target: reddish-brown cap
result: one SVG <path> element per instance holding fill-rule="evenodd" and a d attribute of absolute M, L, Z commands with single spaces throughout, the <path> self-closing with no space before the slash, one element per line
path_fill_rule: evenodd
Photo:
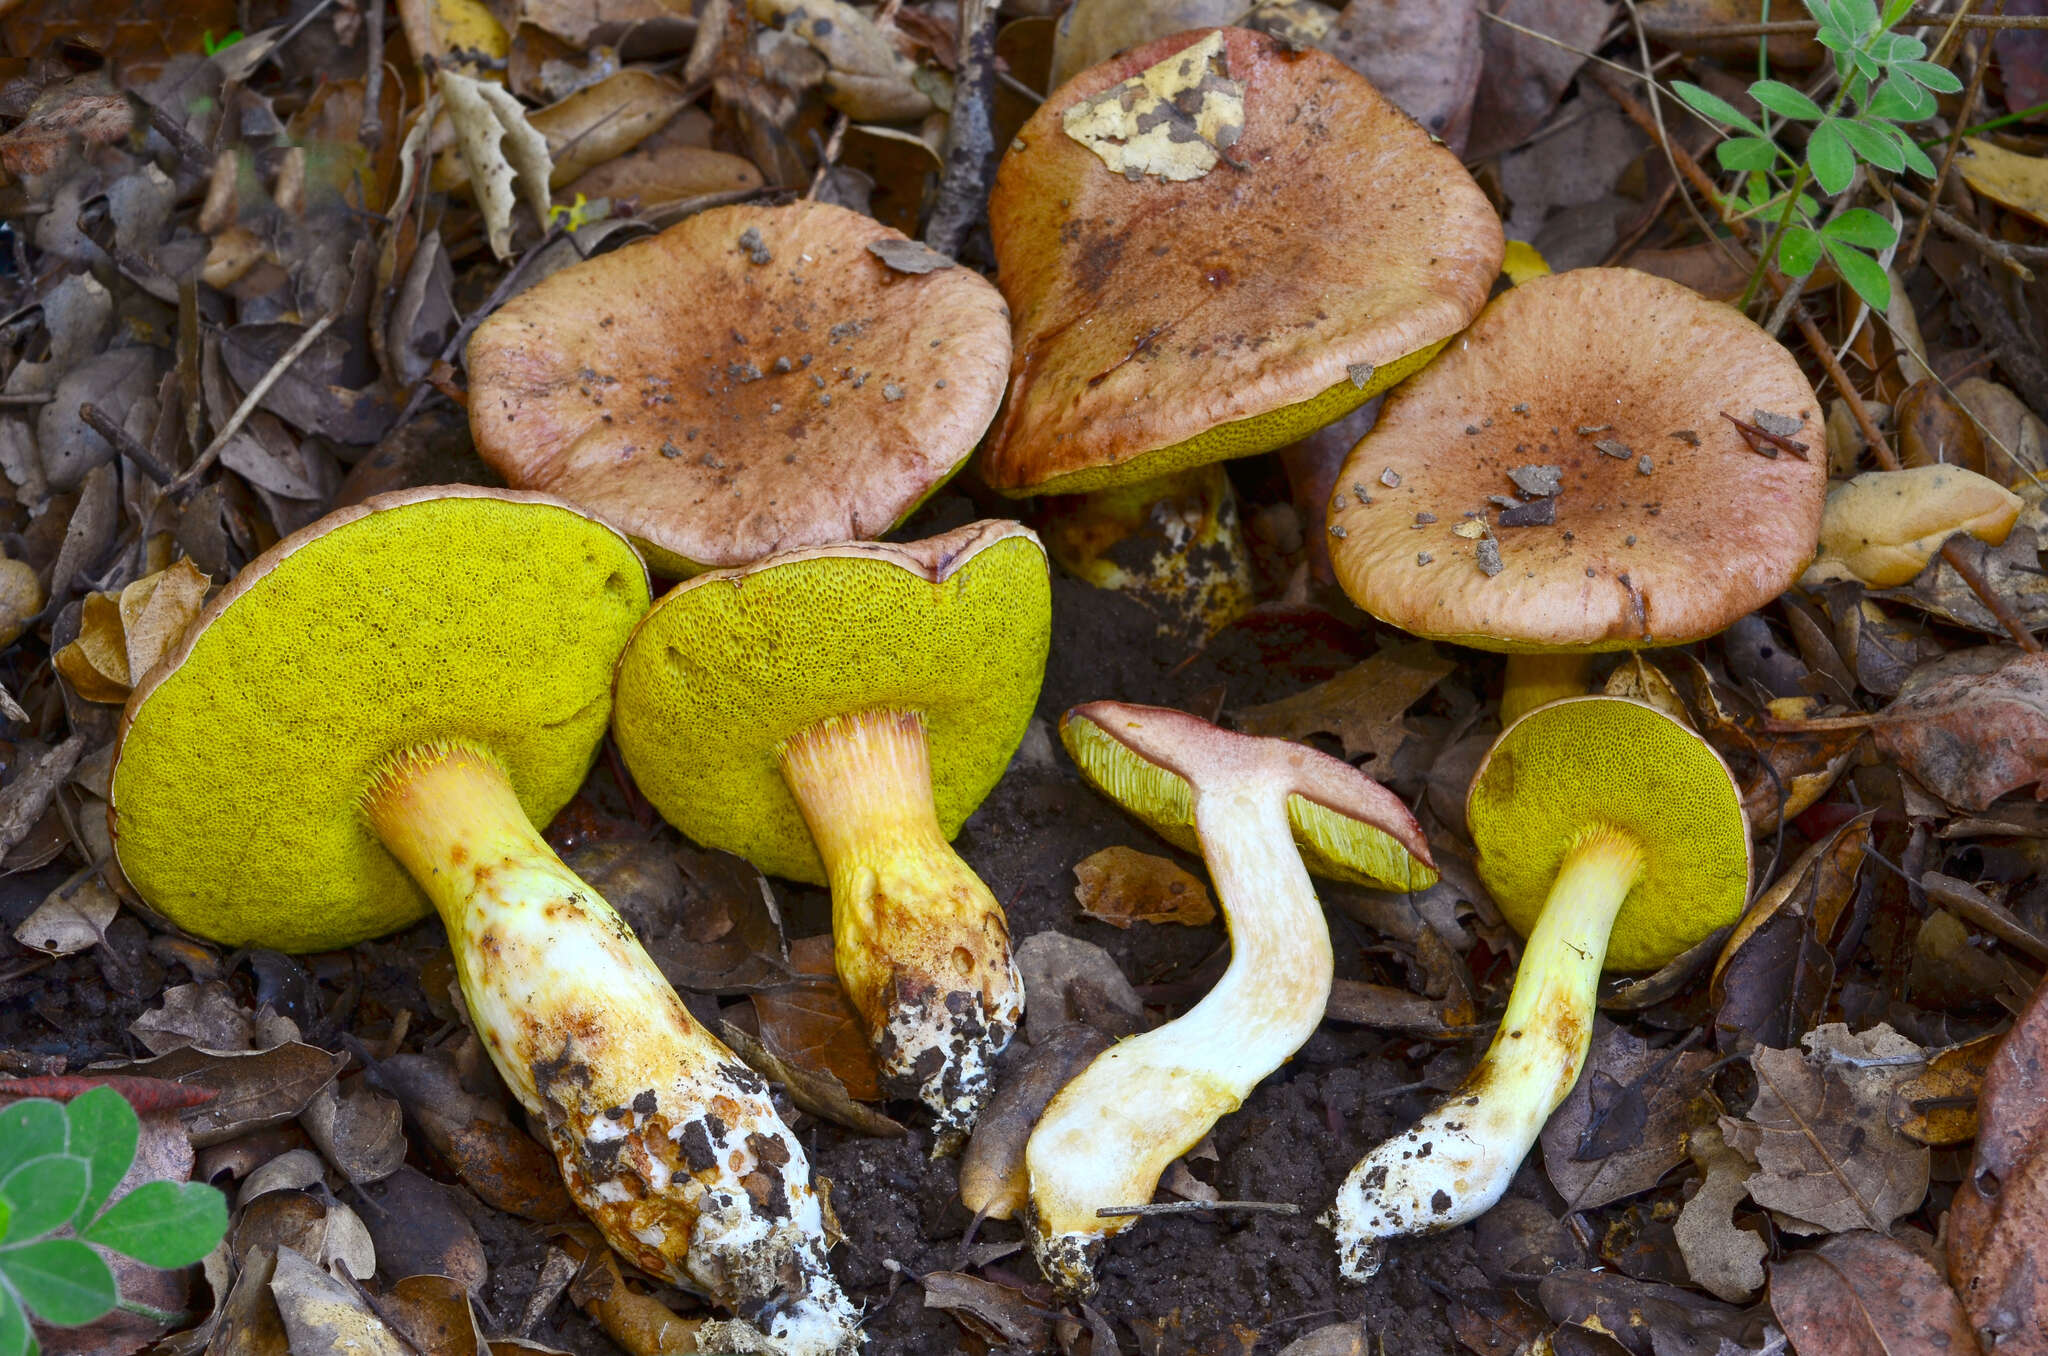
<path fill-rule="evenodd" d="M 1741 313 L 1672 282 L 1628 269 L 1584 269 L 1531 280 L 1501 295 L 1436 361 L 1390 396 L 1375 428 L 1354 450 L 1338 481 L 1329 516 L 1333 565 L 1345 592 L 1376 617 L 1416 634 L 1501 651 L 1617 650 L 1688 642 L 1717 632 L 1791 586 L 1815 552 L 1826 485 L 1826 458 L 1819 403 L 1793 356 Z M 1726 415 L 1806 445 L 1805 455 L 1748 438 Z"/>
<path fill-rule="evenodd" d="M 628 532 L 659 571 L 675 575 L 744 564 L 780 551 L 877 536 L 895 525 L 958 469 L 996 412 L 1009 353 L 1007 310 L 994 286 L 866 216 L 825 204 L 800 202 L 778 207 L 734 206 L 700 213 L 647 240 L 562 270 L 512 300 L 479 327 L 468 349 L 471 425 L 480 455 L 516 486 L 549 491 L 589 509 Z M 914 269 L 891 267 L 872 246 Z"/>
<path fill-rule="evenodd" d="M 1465 325 L 1483 304 L 1503 256 L 1502 229 L 1487 199 L 1453 155 L 1349 68 L 1321 51 L 1288 49 L 1261 33 L 1231 28 L 1191 30 L 1151 43 L 1083 72 L 1046 100 L 1014 140 L 1000 168 L 989 210 L 1000 280 L 1016 319 L 1009 400 L 982 462 L 989 483 L 1010 493 L 1075 492 L 1273 449 L 1343 415 Z M 1218 162 L 1197 177 L 1175 182 L 1149 174 L 1117 173 L 1064 127 L 1069 110 L 1221 33 L 1202 92 L 1241 87 L 1241 123 L 1211 127 Z"/>

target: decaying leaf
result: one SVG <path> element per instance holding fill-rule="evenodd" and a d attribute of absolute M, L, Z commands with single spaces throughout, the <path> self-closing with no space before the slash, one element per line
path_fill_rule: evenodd
<path fill-rule="evenodd" d="M 1734 1224 L 1733 1211 L 1749 1196 L 1746 1183 L 1753 1169 L 1749 1161 L 1727 1146 L 1718 1125 L 1698 1129 L 1688 1146 L 1692 1159 L 1706 1174 L 1694 1193 L 1685 1203 L 1674 1226 L 1674 1234 L 1689 1275 L 1697 1283 L 1724 1300 L 1736 1303 L 1748 1302 L 1765 1283 L 1763 1261 L 1770 1249 L 1759 1233 Z"/>
<path fill-rule="evenodd" d="M 555 1222 L 578 1217 L 552 1155 L 525 1131 L 513 1124 L 502 1103 L 466 1088 L 453 1058 L 444 1052 L 430 1055 L 400 1054 L 375 1066 L 376 1084 L 397 1098 L 428 1145 L 454 1169 L 465 1185 L 492 1207 L 531 1220 Z"/>
<path fill-rule="evenodd" d="M 1969 1143 L 1978 1134 L 1978 1105 L 1984 1077 L 2005 1033 L 1998 1032 L 1930 1053 L 1924 1072 L 1897 1085 L 1890 1112 L 1892 1123 L 1907 1137 L 1936 1147 Z"/>
<path fill-rule="evenodd" d="M 552 165 L 548 179 L 557 188 L 633 149 L 677 114 L 688 102 L 683 90 L 671 81 L 638 67 L 622 70 L 547 107 L 533 112 L 526 121 L 545 138 Z"/>
<path fill-rule="evenodd" d="M 360 1185 L 388 1177 L 402 1165 L 407 1148 L 403 1133 L 401 1108 L 393 1098 L 353 1081 L 346 1089 L 332 1082 L 318 1093 L 302 1115 L 302 1123 L 323 1154 L 351 1182 Z"/>
<path fill-rule="evenodd" d="M 1066 134 L 1092 151 L 1113 172 L 1135 181 L 1148 175 L 1173 183 L 1201 178 L 1214 168 L 1242 134 L 1244 125 L 1244 85 L 1229 78 L 1221 29 L 1149 68 L 1069 108 L 1061 119 Z"/>
<path fill-rule="evenodd" d="M 932 1271 L 921 1278 L 925 1291 L 925 1307 L 951 1311 L 969 1330 L 986 1339 L 1035 1351 L 1047 1345 L 1050 1334 L 1048 1310 L 1014 1288 L 958 1272 Z"/>
<path fill-rule="evenodd" d="M 1112 1016 L 1138 1021 L 1144 1009 L 1138 994 L 1108 953 L 1094 944 L 1052 930 L 1033 934 L 1017 946 L 1014 956 L 1026 988 L 1025 1020 L 1027 1037 L 1034 1046 L 1050 1038 L 1053 1032 L 1070 1021 L 1082 1020 L 1098 1026 Z M 1130 1034 L 1135 1025 L 1115 1034 Z"/>
<path fill-rule="evenodd" d="M 1084 914 L 1123 929 L 1138 923 L 1174 923 L 1199 927 L 1215 920 L 1216 909 L 1203 882 L 1168 859 L 1120 845 L 1098 851 L 1075 866 L 1075 897 Z"/>
<path fill-rule="evenodd" d="M 37 909 L 15 929 L 14 938 L 23 945 L 51 956 L 71 955 L 104 941 L 105 930 L 119 910 L 120 900 L 96 872 L 90 872 L 51 892 Z"/>
<path fill-rule="evenodd" d="M 860 1022 L 836 977 L 832 937 L 828 934 L 791 943 L 791 967 L 810 980 L 762 989 L 750 995 L 763 1040 L 783 1058 L 806 1069 L 832 1076 L 855 1101 L 877 1101 L 881 1096 L 879 1072 Z"/>
<path fill-rule="evenodd" d="M 1795 1253 L 1771 1268 L 1770 1307 L 1800 1356 L 1898 1356 L 1903 1352 L 1966 1356 L 1977 1348 L 1962 1306 L 1934 1265 L 1921 1252 L 1881 1233 L 1859 1230 L 1836 1235 L 1812 1250 Z"/>
<path fill-rule="evenodd" d="M 334 1277 L 289 1247 L 280 1247 L 269 1286 L 294 1351 L 346 1351 L 355 1356 L 411 1356 L 410 1347 L 376 1315 L 359 1289 Z"/>
<path fill-rule="evenodd" d="M 412 51 L 423 58 L 432 58 L 442 70 L 452 64 L 480 67 L 505 60 L 510 48 L 509 36 L 483 0 L 397 0 L 396 7 Z"/>
<path fill-rule="evenodd" d="M 81 697 L 99 703 L 125 703 L 130 690 L 183 635 L 203 605 L 211 582 L 185 558 L 169 568 L 131 582 L 117 594 L 93 592 L 82 601 L 79 636 L 52 656 L 55 666 Z"/>
<path fill-rule="evenodd" d="M 1948 1274 L 1986 1351 L 2031 1356 L 2048 1352 L 2048 1264 L 2039 1241 L 2048 1234 L 2048 985 L 2041 986 L 1993 1057 L 1985 1076 L 1979 1106 L 1980 1129 L 1967 1176 L 1957 1190 L 1948 1219 Z"/>
<path fill-rule="evenodd" d="M 1704 1071 L 1714 1058 L 1704 1050 L 1659 1051 L 1620 1026 L 1608 1025 L 1596 1033 L 1581 1079 L 1543 1128 L 1541 1141 L 1547 1174 L 1570 1210 L 1589 1210 L 1655 1186 L 1667 1171 L 1686 1160 L 1688 1133 L 1696 1123 L 1710 1121 L 1714 1108 L 1705 1093 Z"/>
<path fill-rule="evenodd" d="M 1380 768 L 1390 763 L 1408 735 L 1402 720 L 1406 711 L 1456 669 L 1455 663 L 1429 642 L 1415 641 L 1388 646 L 1360 664 L 1315 687 L 1280 700 L 1237 712 L 1237 723 L 1244 732 L 1299 740 L 1315 733 L 1335 734 L 1341 741 L 1347 760 L 1367 756 Z"/>
<path fill-rule="evenodd" d="M 801 1109 L 867 1136 L 899 1138 L 907 1133 L 903 1126 L 888 1116 L 853 1099 L 834 1074 L 802 1065 L 767 1042 L 727 1022 L 721 1023 L 719 1035 L 740 1058 L 763 1077 L 787 1089 L 791 1101 Z"/>
<path fill-rule="evenodd" d="M 1924 1051 L 1885 1025 L 1853 1036 L 1844 1025 L 1832 1022 L 1805 1035 L 1801 1050 L 1758 1047 L 1749 1056 L 1758 1081 L 1757 1099 L 1743 1119 L 1723 1117 L 1720 1125 L 1727 1143 L 1759 1165 L 1746 1184 L 1752 1199 L 1775 1212 L 1783 1228 L 1796 1233 L 1837 1232 L 1862 1228 L 1887 1233 L 1894 1219 L 1918 1206 L 1926 1194 L 1930 1170 L 1927 1147 L 1913 1142 L 1891 1127 L 1888 1113 L 1893 1090 L 1924 1067 Z"/>
<path fill-rule="evenodd" d="M 170 987 L 162 994 L 160 1003 L 130 1023 L 129 1031 L 155 1055 L 192 1046 L 215 1052 L 237 1052 L 250 1050 L 255 1036 L 255 1017 L 240 1005 L 227 985 L 217 979 Z"/>
<path fill-rule="evenodd" d="M 501 87 L 443 67 L 438 74 L 436 89 L 446 106 L 493 253 L 501 260 L 511 258 L 512 212 L 522 196 L 538 221 L 547 221 L 553 164 L 547 139 L 529 123 L 522 105 Z"/>
<path fill-rule="evenodd" d="M 194 1146 L 202 1148 L 296 1117 L 319 1091 L 336 1077 L 349 1058 L 294 1041 L 264 1051 L 243 1053 L 215 1052 L 188 1046 L 108 1072 L 165 1079 L 218 1090 L 218 1098 L 185 1111 L 183 1119 Z"/>
<path fill-rule="evenodd" d="M 857 120 L 905 121 L 925 116 L 936 107 L 933 92 L 947 93 L 942 85 L 933 85 L 930 75 L 897 51 L 878 25 L 863 11 L 834 0 L 747 0 L 747 8 L 759 23 L 780 25 L 782 31 L 810 45 L 827 65 L 823 83 L 827 100 L 840 111 Z"/>
<path fill-rule="evenodd" d="M 1472 123 L 1475 96 L 1481 86 L 1482 38 L 1481 4 L 1476 0 L 1354 0 L 1346 6 L 1322 47 L 1367 78 L 1384 95 L 1455 152 L 1463 152 Z"/>
<path fill-rule="evenodd" d="M 1965 180 L 1974 191 L 2048 226 L 2048 159 L 2020 154 L 1986 139 L 1973 137 L 1963 139 L 1968 154 L 1958 157 L 1957 164 Z"/>
<path fill-rule="evenodd" d="M 1980 811 L 2009 791 L 2040 785 L 2048 775 L 2048 654 L 1988 648 L 1957 652 L 1951 660 L 1929 665 L 1912 675 L 1896 699 L 1876 716 L 1870 729 L 1879 750 L 1941 799 L 1961 809 Z"/>
<path fill-rule="evenodd" d="M 572 1300 L 589 1314 L 605 1333 L 631 1356 L 674 1356 L 706 1350 L 698 1341 L 705 1325 L 703 1318 L 683 1318 L 655 1297 L 635 1290 L 624 1280 L 615 1255 L 608 1249 L 600 1247 L 592 1250 L 568 1290 Z"/>
<path fill-rule="evenodd" d="M 1019 1063 L 1011 1064 L 978 1118 L 960 1164 L 960 1196 L 967 1208 L 995 1219 L 1011 1219 L 1026 1206 L 1029 1194 L 1024 1155 L 1030 1134 L 1051 1098 L 1111 1043 L 1109 1038 L 1094 1028 L 1078 1022 L 1061 1026 L 1042 1041 L 1033 1044 Z"/>
<path fill-rule="evenodd" d="M 1823 514 L 1820 555 L 1800 582 L 1813 589 L 1835 580 L 1853 578 L 1873 587 L 1896 587 L 1914 579 L 1950 536 L 1963 532 L 1994 544 L 2004 541 L 2022 507 L 2020 497 L 1984 476 L 1955 466 L 1934 465 L 1891 471 L 1869 472 L 1830 486 Z"/>

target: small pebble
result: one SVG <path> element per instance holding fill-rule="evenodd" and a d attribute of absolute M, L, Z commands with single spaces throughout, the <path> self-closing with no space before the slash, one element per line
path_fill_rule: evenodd
<path fill-rule="evenodd" d="M 1498 544 L 1490 539 L 1481 541 L 1476 548 L 1475 559 L 1482 572 L 1490 578 L 1503 571 L 1504 567 Z"/>
<path fill-rule="evenodd" d="M 1418 552 L 1417 559 L 1418 566 L 1427 565 L 1433 561 L 1433 557 L 1431 553 L 1427 552 Z"/>
<path fill-rule="evenodd" d="M 1398 487 L 1401 483 L 1402 477 L 1390 467 L 1386 467 L 1380 477 L 1381 483 L 1389 488 Z"/>

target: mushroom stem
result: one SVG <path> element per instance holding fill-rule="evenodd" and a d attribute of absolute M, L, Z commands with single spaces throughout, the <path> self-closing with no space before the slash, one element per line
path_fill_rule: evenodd
<path fill-rule="evenodd" d="M 1149 1203 L 1162 1173 L 1308 1039 L 1322 1018 L 1334 974 L 1327 923 L 1292 837 L 1286 788 L 1274 779 L 1257 777 L 1195 790 L 1194 824 L 1230 935 L 1233 956 L 1221 980 L 1192 1010 L 1173 1022 L 1121 1042 L 1098 1057 L 1053 1099 L 1025 1151 L 1032 1201 L 1030 1238 L 1042 1272 L 1065 1294 L 1084 1297 L 1095 1289 L 1094 1262 L 1106 1238 L 1131 1224 L 1131 1218 L 1098 1218 L 1099 1208 Z"/>
<path fill-rule="evenodd" d="M 1616 913 L 1645 871 L 1645 854 L 1633 836 L 1603 824 L 1583 829 L 1566 853 L 1523 956 L 1499 1029 L 1485 1056 L 1447 1100 L 1404 1133 L 1374 1148 L 1349 1174 L 1326 1221 L 1336 1232 L 1341 1273 L 1361 1282 L 1379 1270 L 1389 1237 L 1440 1232 L 1474 1219 L 1498 1201 L 1551 1114 L 1576 1084 L 1589 1048 L 1597 985 Z"/>
<path fill-rule="evenodd" d="M 812 1188 L 805 1151 L 774 1110 L 766 1085 L 695 1020 L 615 911 L 565 865 L 533 827 L 505 773 L 486 753 L 460 744 L 433 743 L 404 750 L 385 760 L 362 799 L 363 810 L 376 835 L 421 885 L 445 923 L 465 999 L 483 1043 L 508 1086 L 546 1132 L 571 1194 L 613 1248 L 643 1270 L 705 1292 L 746 1321 L 710 1326 L 731 1331 L 737 1349 L 820 1356 L 847 1350 L 854 1339 L 856 1315 L 828 1270 L 821 1203 Z"/>
<path fill-rule="evenodd" d="M 991 1091 L 992 1058 L 1006 1048 L 1024 1010 L 1022 979 L 1012 959 L 1005 915 L 990 890 L 948 844 L 937 820 L 926 731 L 919 715 L 895 710 L 879 710 L 825 720 L 789 740 L 781 750 L 781 769 L 811 831 L 831 884 L 836 965 L 845 990 L 866 1028 L 887 1087 L 923 1101 L 937 1116 L 938 1154 L 960 1148 Z"/>
<path fill-rule="evenodd" d="M 1051 555 L 1072 573 L 1095 586 L 1127 593 L 1159 615 L 1159 634 L 1203 641 L 1249 611 L 1254 601 L 1250 561 L 1233 488 L 1220 461 L 1150 479 L 1106 487 L 1061 503 L 1039 530 Z"/>
<path fill-rule="evenodd" d="M 1501 724 L 1504 729 L 1535 708 L 1553 701 L 1586 694 L 1592 666 L 1592 656 L 1581 652 L 1539 653 L 1517 653 L 1508 656 L 1501 706 Z"/>

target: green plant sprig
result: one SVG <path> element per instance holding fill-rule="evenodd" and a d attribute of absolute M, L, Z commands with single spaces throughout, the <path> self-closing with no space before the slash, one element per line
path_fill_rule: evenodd
<path fill-rule="evenodd" d="M 1924 41 L 1890 31 L 1911 8 L 1911 0 L 1887 0 L 1881 12 L 1874 0 L 1803 0 L 1818 28 L 1817 39 L 1832 54 L 1838 89 L 1826 108 L 1790 84 L 1767 78 L 1752 82 L 1748 94 L 1764 109 L 1786 122 L 1810 124 L 1803 159 L 1780 146 L 1774 132 L 1695 83 L 1673 82 L 1678 97 L 1703 116 L 1737 133 L 1715 148 L 1721 168 L 1744 175 L 1742 187 L 1724 204 L 1733 216 L 1770 219 L 1769 236 L 1738 304 L 1747 306 L 1774 261 L 1789 277 L 1809 277 L 1824 256 L 1865 303 L 1880 311 L 1890 304 L 1890 282 L 1875 254 L 1897 242 L 1897 226 L 1872 210 L 1852 207 L 1822 218 L 1822 205 L 1807 189 L 1834 197 L 1849 189 L 1860 162 L 1891 173 L 1910 172 L 1932 179 L 1936 168 L 1902 125 L 1928 120 L 1936 112 L 1935 94 L 1959 92 L 1962 82 L 1943 66 L 1927 60 Z"/>
<path fill-rule="evenodd" d="M 113 1088 L 98 1086 L 65 1103 L 36 1097 L 0 1107 L 0 1356 L 33 1356 L 39 1349 L 30 1320 L 71 1328 L 95 1321 L 117 1307 L 160 1317 L 168 1316 L 121 1298 L 113 1271 L 97 1249 L 104 1249 L 152 1267 L 176 1268 L 200 1261 L 222 1240 L 228 1227 L 225 1197 L 213 1186 L 195 1182 L 149 1181 L 110 1203 L 109 1198 L 134 1161 L 140 1137 L 140 1121 L 131 1105 Z"/>

